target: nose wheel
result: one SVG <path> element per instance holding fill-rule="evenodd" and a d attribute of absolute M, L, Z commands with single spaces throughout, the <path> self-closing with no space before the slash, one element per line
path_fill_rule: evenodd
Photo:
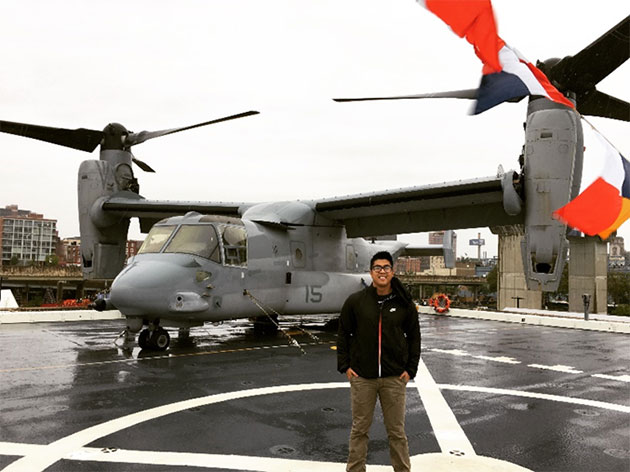
<path fill-rule="evenodd" d="M 170 343 L 170 336 L 164 328 L 158 326 L 151 329 L 151 327 L 143 329 L 140 333 L 138 339 L 138 344 L 141 349 L 146 349 L 162 351 L 166 350 Z"/>

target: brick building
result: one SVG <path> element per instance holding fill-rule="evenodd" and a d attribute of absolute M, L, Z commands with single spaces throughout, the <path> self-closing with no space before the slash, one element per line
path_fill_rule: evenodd
<path fill-rule="evenodd" d="M 59 262 L 63 265 L 70 265 L 81 266 L 80 239 L 79 237 L 70 238 L 64 239 L 61 241 L 63 249 L 63 256 Z"/>
<path fill-rule="evenodd" d="M 456 271 L 445 268 L 444 256 L 427 256 L 413 257 L 401 256 L 395 262 L 395 268 L 397 273 L 402 274 L 446 275 L 455 275 Z M 428 233 L 428 241 L 430 245 L 442 245 L 445 231 L 439 231 Z M 457 235 L 453 233 L 453 249 L 456 254 Z"/>
<path fill-rule="evenodd" d="M 81 266 L 82 263 L 80 249 L 80 237 L 73 237 L 71 238 L 63 239 L 61 243 L 63 247 L 63 255 L 60 259 L 60 263 L 66 265 L 72 265 Z M 126 244 L 126 260 L 137 254 L 143 242 L 144 241 L 132 240 L 128 240 Z"/>
<path fill-rule="evenodd" d="M 429 256 L 416 257 L 412 257 L 405 256 L 397 258 L 395 262 L 395 267 L 396 273 L 401 274 L 418 274 L 427 270 L 430 268 L 429 260 Z"/>

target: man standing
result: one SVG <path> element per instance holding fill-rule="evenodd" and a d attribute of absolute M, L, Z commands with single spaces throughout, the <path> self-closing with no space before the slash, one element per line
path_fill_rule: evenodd
<path fill-rule="evenodd" d="M 412 299 L 399 280 L 394 277 L 392 255 L 382 250 L 374 255 L 370 263 L 372 285 L 349 296 L 343 306 L 340 317 L 337 345 L 338 371 L 346 374 L 351 386 L 352 421 L 347 468 L 348 472 L 365 471 L 370 428 L 377 397 L 380 401 L 389 442 L 391 464 L 396 472 L 411 471 L 407 437 L 404 429 L 405 417 L 405 395 L 407 382 L 416 375 L 420 356 L 420 335 L 418 314 Z"/>

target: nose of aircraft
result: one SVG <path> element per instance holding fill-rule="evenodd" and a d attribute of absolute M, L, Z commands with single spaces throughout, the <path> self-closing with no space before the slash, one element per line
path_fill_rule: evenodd
<path fill-rule="evenodd" d="M 137 258 L 120 273 L 114 281 L 111 288 L 110 299 L 113 305 L 125 315 L 130 316 L 140 316 L 144 315 L 163 316 L 173 311 L 200 311 L 208 307 L 207 303 L 195 292 L 195 270 L 184 266 L 177 260 L 170 261 L 154 260 L 144 260 Z"/>

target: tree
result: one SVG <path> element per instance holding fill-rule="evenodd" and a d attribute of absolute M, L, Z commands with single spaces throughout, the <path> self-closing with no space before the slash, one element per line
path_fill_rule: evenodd
<path fill-rule="evenodd" d="M 569 289 L 568 278 L 569 280 L 568 273 L 568 265 L 569 267 L 568 260 L 564 266 L 558 288 L 555 293 L 556 296 L 561 295 L 566 299 L 568 299 Z"/>
<path fill-rule="evenodd" d="M 493 293 L 497 292 L 498 265 L 496 265 L 486 274 L 486 280 L 483 286 L 482 290 L 486 293 Z"/>
<path fill-rule="evenodd" d="M 630 273 L 614 272 L 609 272 L 607 282 L 608 294 L 615 305 L 630 304 Z"/>
<path fill-rule="evenodd" d="M 45 263 L 46 266 L 58 266 L 59 264 L 59 259 L 57 255 L 54 254 L 46 256 Z"/>

